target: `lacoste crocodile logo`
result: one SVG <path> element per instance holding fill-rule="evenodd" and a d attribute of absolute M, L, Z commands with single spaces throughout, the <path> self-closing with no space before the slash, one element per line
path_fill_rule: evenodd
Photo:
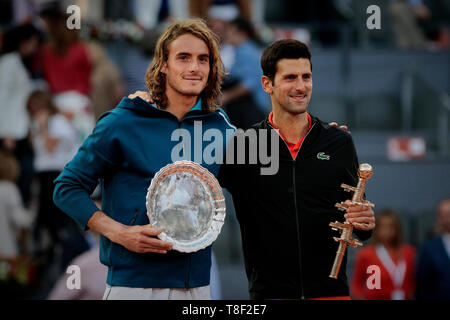
<path fill-rule="evenodd" d="M 320 160 L 328 160 L 326 161 L 330 160 L 330 156 L 325 154 L 325 152 L 321 152 L 317 154 L 317 158 Z"/>

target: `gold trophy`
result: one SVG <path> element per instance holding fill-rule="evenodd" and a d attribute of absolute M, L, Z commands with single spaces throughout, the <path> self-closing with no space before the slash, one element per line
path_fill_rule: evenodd
<path fill-rule="evenodd" d="M 333 222 L 328 225 L 332 227 L 332 230 L 341 231 L 341 238 L 334 237 L 334 240 L 340 243 L 336 255 L 330 275 L 331 278 L 337 279 L 337 278 L 341 265 L 347 246 L 351 246 L 354 247 L 363 245 L 360 241 L 351 238 L 353 230 L 353 225 L 360 225 L 356 223 L 351 224 L 347 220 L 343 223 L 339 222 Z M 359 180 L 356 188 L 345 184 L 340 185 L 346 192 L 354 192 L 350 205 L 344 202 L 338 203 L 335 205 L 339 210 L 344 211 L 353 206 L 364 206 L 373 207 L 375 206 L 371 203 L 362 199 L 364 194 L 366 184 L 368 179 L 370 179 L 373 173 L 373 169 L 371 165 L 365 163 L 360 165 L 358 172 Z"/>

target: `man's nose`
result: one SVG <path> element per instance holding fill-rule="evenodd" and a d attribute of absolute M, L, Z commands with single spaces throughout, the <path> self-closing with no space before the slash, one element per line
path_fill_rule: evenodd
<path fill-rule="evenodd" d="M 299 79 L 296 81 L 295 88 L 296 90 L 301 91 L 305 91 L 306 89 L 306 85 L 303 79 Z"/>
<path fill-rule="evenodd" d="M 199 64 L 197 60 L 193 59 L 189 66 L 189 71 L 192 72 L 198 72 L 199 68 Z"/>

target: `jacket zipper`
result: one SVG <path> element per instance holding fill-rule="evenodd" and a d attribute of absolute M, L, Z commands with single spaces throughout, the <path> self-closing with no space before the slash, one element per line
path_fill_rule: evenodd
<path fill-rule="evenodd" d="M 178 129 L 182 129 L 182 124 L 186 119 L 191 118 L 201 118 L 205 116 L 208 116 L 212 113 L 197 115 L 190 115 L 186 114 L 184 118 L 180 121 L 178 118 L 168 111 L 159 109 L 160 111 L 168 113 L 172 118 L 173 116 L 176 120 L 178 125 Z M 185 289 L 189 289 L 190 272 L 191 268 L 191 254 L 188 255 L 187 268 L 185 282 Z M 186 153 L 184 140 L 182 140 L 183 146 L 183 158 L 185 157 Z M 136 216 L 134 220 L 136 219 L 137 215 L 136 213 Z"/>
<path fill-rule="evenodd" d="M 130 226 L 133 226 L 137 219 L 139 212 L 137 209 L 135 212 L 135 214 L 132 221 L 131 220 Z"/>
<path fill-rule="evenodd" d="M 192 258 L 190 253 L 188 256 L 188 258 L 186 275 L 185 284 L 185 289 L 189 289 L 190 274 L 191 266 L 191 260 Z M 205 116 L 209 116 L 211 113 L 207 114 L 197 115 L 189 115 L 187 114 L 181 121 L 177 118 L 178 125 L 178 129 L 181 129 L 182 127 L 183 122 L 187 119 L 191 118 L 192 119 L 198 118 L 202 118 Z M 182 140 L 183 146 L 183 158 L 185 157 L 186 153 L 184 140 Z"/>
<path fill-rule="evenodd" d="M 301 255 L 302 251 L 300 233 L 300 220 L 298 212 L 296 188 L 295 174 L 296 160 L 294 159 L 292 163 L 293 163 L 293 171 L 292 169 L 293 177 L 293 184 L 294 204 L 296 221 L 297 237 L 299 253 L 298 257 L 299 267 L 299 272 L 301 284 L 300 289 L 301 300 L 305 299 L 304 292 L 303 280 L 302 263 L 302 259 Z"/>
<path fill-rule="evenodd" d="M 305 136 L 302 143 L 301 143 L 296 159 L 293 159 L 293 185 L 294 199 L 295 217 L 296 215 L 297 229 L 298 244 L 299 252 L 299 269 L 301 284 L 301 299 L 304 300 L 305 298 L 304 290 L 304 286 L 302 266 L 302 248 L 300 234 L 300 226 L 301 218 L 299 213 L 298 210 L 297 195 L 296 190 L 296 163 L 303 145 L 310 132 L 311 132 L 315 124 L 316 123 L 313 123 L 310 129 Z"/>
<path fill-rule="evenodd" d="M 191 254 L 189 254 L 187 260 L 188 258 L 187 264 L 187 268 L 185 282 L 185 289 L 189 289 L 190 274 L 191 266 L 191 258 L 192 260 Z M 201 118 L 201 116 L 208 116 L 211 114 L 205 114 L 207 115 L 202 114 L 204 115 L 186 115 L 181 121 L 178 119 L 177 118 L 178 125 L 178 129 L 180 129 L 182 128 L 182 124 L 186 119 L 193 118 Z M 182 140 L 183 146 L 183 158 L 185 158 L 186 152 L 185 148 L 185 144 L 184 140 Z"/>
<path fill-rule="evenodd" d="M 189 289 L 190 272 L 191 266 L 191 254 L 188 254 L 187 259 L 187 266 L 185 280 L 185 289 Z M 186 148 L 184 139 L 181 136 L 183 147 L 183 158 L 185 158 L 186 154 Z M 182 129 L 182 125 L 183 121 L 187 118 L 183 118 L 181 121 L 178 119 L 177 118 L 178 125 L 178 129 Z"/>
<path fill-rule="evenodd" d="M 185 289 L 189 289 L 190 270 L 191 268 L 191 254 L 188 254 L 187 259 L 187 266 L 185 280 Z M 183 157 L 184 159 L 186 155 L 185 144 L 183 137 L 181 137 L 183 146 Z M 184 119 L 180 121 L 180 120 L 177 119 L 178 123 L 178 129 L 180 129 L 182 128 L 182 124 L 184 120 Z"/>
<path fill-rule="evenodd" d="M 293 171 L 292 169 L 293 177 L 293 189 L 294 205 L 296 221 L 297 237 L 299 252 L 299 256 L 298 260 L 299 264 L 299 274 L 301 283 L 300 290 L 301 299 L 304 300 L 305 298 L 304 291 L 304 287 L 302 267 L 302 260 L 301 256 L 302 250 L 300 234 L 300 218 L 298 212 L 297 196 L 296 189 L 296 172 L 295 170 L 296 166 L 296 162 L 299 155 L 304 142 L 309 134 L 312 130 L 316 123 L 313 123 L 310 129 L 305 136 L 297 154 L 297 159 L 293 159 Z M 288 149 L 289 153 L 290 153 L 289 147 L 280 134 L 269 122 L 269 126 L 277 132 L 285 144 Z"/>
<path fill-rule="evenodd" d="M 183 155 L 182 159 L 185 159 L 186 154 L 186 150 L 185 143 L 183 136 L 181 136 L 183 149 Z M 178 129 L 181 129 L 182 127 L 182 121 L 179 121 L 177 118 L 178 124 Z"/>

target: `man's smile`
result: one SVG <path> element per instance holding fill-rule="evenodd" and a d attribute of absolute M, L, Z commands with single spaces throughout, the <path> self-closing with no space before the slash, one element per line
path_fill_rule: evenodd
<path fill-rule="evenodd" d="M 290 95 L 290 98 L 295 101 L 300 102 L 302 102 L 306 100 L 307 98 L 307 94 L 305 93 L 300 94 Z"/>
<path fill-rule="evenodd" d="M 185 80 L 190 81 L 199 82 L 203 80 L 203 78 L 199 76 L 186 76 L 182 78 Z"/>

